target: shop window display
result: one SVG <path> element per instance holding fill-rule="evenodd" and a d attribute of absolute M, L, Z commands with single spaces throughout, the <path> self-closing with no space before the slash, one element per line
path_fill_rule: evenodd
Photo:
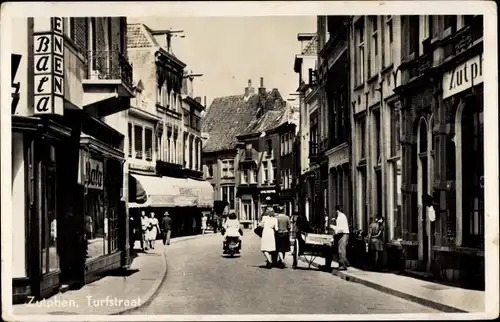
<path fill-rule="evenodd" d="M 46 274 L 55 271 L 59 269 L 59 257 L 57 251 L 57 227 L 56 204 L 56 166 L 55 147 L 45 142 L 42 146 L 42 159 L 40 163 L 38 180 L 40 191 L 39 198 L 41 229 L 40 235 L 41 247 L 41 266 L 42 274 Z"/>
<path fill-rule="evenodd" d="M 85 190 L 85 234 L 87 245 L 87 260 L 89 260 L 115 252 L 118 248 L 118 218 L 120 198 L 121 180 L 121 169 L 120 164 L 114 161 L 108 160 L 103 163 L 108 165 L 104 169 L 103 173 L 104 182 L 100 189 L 92 189 L 87 187 Z"/>
<path fill-rule="evenodd" d="M 87 243 L 87 258 L 90 259 L 105 255 L 107 254 L 108 247 L 106 238 L 107 232 L 107 217 L 105 213 L 106 209 L 104 202 L 104 194 L 102 190 L 92 189 L 87 189 L 85 200 L 86 198 L 85 225 L 85 231 Z"/>

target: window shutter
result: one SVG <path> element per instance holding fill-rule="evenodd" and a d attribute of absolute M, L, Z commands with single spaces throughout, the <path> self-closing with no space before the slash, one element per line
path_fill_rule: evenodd
<path fill-rule="evenodd" d="M 152 159 L 152 146 L 153 134 L 151 129 L 147 128 L 145 130 L 145 143 L 144 141 L 145 149 L 145 156 L 147 161 L 151 161 Z"/>
<path fill-rule="evenodd" d="M 142 128 L 142 126 L 136 125 L 134 128 L 135 148 L 135 157 L 138 159 L 142 159 L 143 155 L 142 151 L 143 147 Z"/>

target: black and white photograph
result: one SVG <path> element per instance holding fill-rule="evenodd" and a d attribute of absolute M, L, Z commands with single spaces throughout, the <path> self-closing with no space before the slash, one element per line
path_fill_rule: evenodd
<path fill-rule="evenodd" d="M 497 6 L 493 1 L 292 1 L 124 2 L 6 2 L 1 9 L 1 193 L 2 319 L 8 321 L 296 320 L 493 319 L 499 316 L 498 105 Z"/>

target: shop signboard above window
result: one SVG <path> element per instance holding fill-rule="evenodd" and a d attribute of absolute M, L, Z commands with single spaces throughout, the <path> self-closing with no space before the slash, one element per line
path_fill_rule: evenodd
<path fill-rule="evenodd" d="M 443 78 L 443 99 L 452 96 L 479 84 L 483 83 L 483 55 L 480 54 L 457 66 L 451 70 L 444 73 Z"/>
<path fill-rule="evenodd" d="M 34 92 L 34 115 L 52 114 L 63 115 L 64 109 L 64 50 L 63 27 L 63 17 L 54 17 L 50 18 L 34 18 L 33 48 L 34 64 L 33 62 Z"/>
<path fill-rule="evenodd" d="M 104 179 L 104 175 L 103 162 L 98 160 L 93 159 L 87 152 L 81 152 L 81 159 L 79 171 L 80 173 L 78 177 L 79 181 L 78 183 L 84 186 L 89 189 L 103 190 Z"/>

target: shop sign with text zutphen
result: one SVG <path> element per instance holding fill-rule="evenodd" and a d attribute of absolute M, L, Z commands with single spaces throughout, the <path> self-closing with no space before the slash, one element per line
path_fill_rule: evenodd
<path fill-rule="evenodd" d="M 33 67 L 34 87 L 34 115 L 53 114 L 63 115 L 64 107 L 64 50 L 63 27 L 63 17 L 53 17 L 51 18 L 34 18 L 33 49 L 34 63 Z"/>
<path fill-rule="evenodd" d="M 79 179 L 79 184 L 81 184 L 85 187 L 91 189 L 103 190 L 104 179 L 104 175 L 103 162 L 98 160 L 93 159 L 89 153 L 85 152 L 81 152 L 81 157 Z"/>
<path fill-rule="evenodd" d="M 459 93 L 472 87 L 481 84 L 483 81 L 483 56 L 480 54 L 457 66 L 453 69 L 443 74 L 443 99 Z"/>

